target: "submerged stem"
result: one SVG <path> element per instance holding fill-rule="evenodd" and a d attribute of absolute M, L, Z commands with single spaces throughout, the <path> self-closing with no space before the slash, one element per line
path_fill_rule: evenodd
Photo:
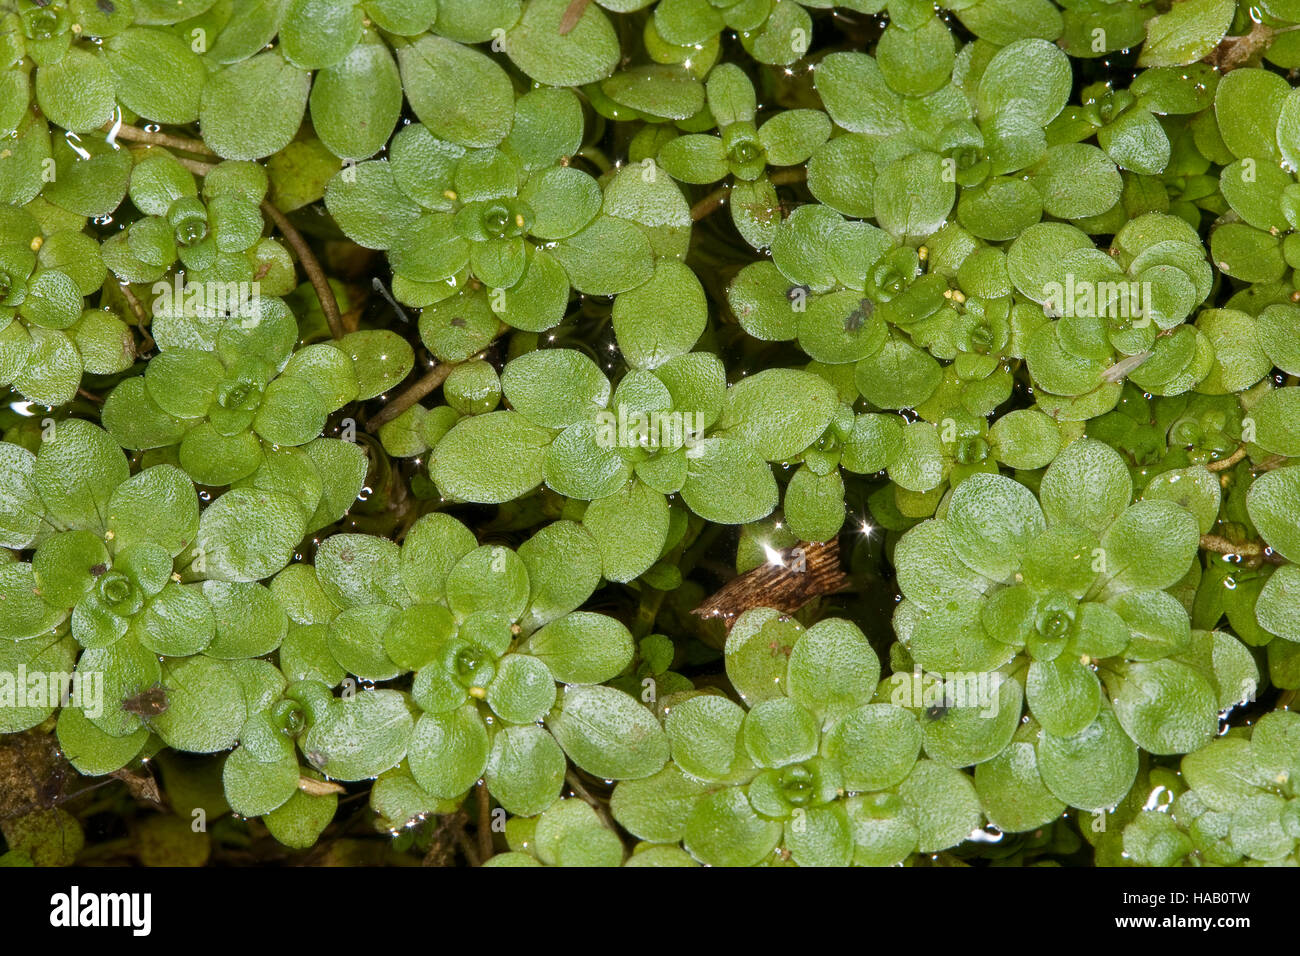
<path fill-rule="evenodd" d="M 269 201 L 262 200 L 261 209 L 275 224 L 297 255 L 319 300 L 332 336 L 336 341 L 344 336 L 339 307 L 333 291 L 315 255 L 306 241 L 286 216 Z"/>

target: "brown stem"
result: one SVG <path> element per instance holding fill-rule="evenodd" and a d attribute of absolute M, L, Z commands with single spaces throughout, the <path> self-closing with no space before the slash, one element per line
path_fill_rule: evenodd
<path fill-rule="evenodd" d="M 481 866 L 482 860 L 474 844 L 465 832 L 464 825 L 466 818 L 463 811 L 458 811 L 452 825 L 452 830 L 455 840 L 471 866 L 476 867 Z"/>
<path fill-rule="evenodd" d="M 732 187 L 730 183 L 724 183 L 691 206 L 690 214 L 693 221 L 697 221 L 707 216 L 723 205 L 729 195 Z M 782 170 L 771 175 L 768 179 L 774 186 L 792 184 L 806 179 L 806 170 L 802 167 Z"/>
<path fill-rule="evenodd" d="M 1200 549 L 1219 554 L 1239 556 L 1254 565 L 1265 563 L 1279 565 L 1285 563 L 1285 559 L 1260 541 L 1236 542 L 1220 535 L 1208 534 L 1200 536 Z"/>
<path fill-rule="evenodd" d="M 574 29 L 585 13 L 590 0 L 571 0 L 561 18 L 558 31 L 561 36 L 566 35 Z"/>
<path fill-rule="evenodd" d="M 134 350 L 137 357 L 152 350 L 156 344 L 151 335 L 149 328 L 151 324 L 143 305 L 128 283 L 121 283 L 119 287 L 123 296 L 136 319 L 136 326 L 143 339 L 140 348 Z"/>
<path fill-rule="evenodd" d="M 1243 445 L 1237 448 L 1229 457 L 1208 463 L 1205 467 L 1212 472 L 1224 471 L 1230 468 L 1243 459 L 1247 453 L 1245 446 Z"/>
<path fill-rule="evenodd" d="M 270 217 L 297 255 L 319 300 L 332 336 L 336 340 L 343 338 L 340 310 L 332 289 L 316 257 L 303 237 L 283 213 L 267 200 L 262 200 L 261 207 L 264 213 Z"/>
<path fill-rule="evenodd" d="M 1275 34 L 1276 30 L 1260 22 L 1255 22 L 1249 34 L 1241 36 L 1226 36 L 1219 43 L 1203 60 L 1217 68 L 1221 72 L 1227 72 L 1244 64 L 1269 45 Z"/>
<path fill-rule="evenodd" d="M 144 309 L 142 304 L 128 283 L 122 283 L 120 287 L 123 295 L 135 316 L 142 330 L 144 325 L 148 323 L 148 316 Z"/>
<path fill-rule="evenodd" d="M 395 419 L 412 406 L 441 386 L 450 373 L 464 362 L 442 362 L 432 368 L 406 390 L 392 399 L 379 411 L 367 420 L 367 427 L 372 431 Z M 500 323 L 492 341 L 503 335 L 509 327 L 504 323 Z M 484 353 L 480 351 L 466 361 L 480 357 Z"/>
<path fill-rule="evenodd" d="M 215 168 L 214 164 L 202 162 L 184 157 L 173 157 L 180 165 L 199 176 L 205 176 Z"/>
<path fill-rule="evenodd" d="M 215 157 L 217 155 L 200 140 L 160 132 L 148 131 L 127 125 L 120 125 L 114 130 L 111 123 L 103 127 L 103 131 L 118 139 L 155 145 L 181 150 L 199 155 Z"/>
<path fill-rule="evenodd" d="M 477 829 L 478 847 L 481 860 L 485 861 L 493 856 L 494 852 L 491 828 L 489 795 L 484 781 L 480 780 L 476 786 L 476 791 L 478 814 L 478 824 Z"/>
<path fill-rule="evenodd" d="M 1254 472 L 1268 471 L 1273 470 L 1285 464 L 1288 460 L 1285 456 L 1276 454 L 1255 465 L 1250 469 Z"/>
<path fill-rule="evenodd" d="M 395 419 L 412 406 L 441 386 L 450 373 L 459 363 L 439 363 L 404 391 L 387 403 L 384 407 L 368 420 L 367 425 L 372 431 Z"/>
<path fill-rule="evenodd" d="M 730 191 L 730 184 L 725 183 L 715 189 L 691 206 L 690 214 L 693 221 L 698 221 L 713 212 L 724 203 Z"/>
<path fill-rule="evenodd" d="M 585 787 L 572 769 L 568 769 L 566 773 L 566 781 L 575 794 L 594 809 L 604 825 L 613 832 L 617 833 L 617 829 L 613 821 L 610 817 L 604 805 L 591 794 Z"/>

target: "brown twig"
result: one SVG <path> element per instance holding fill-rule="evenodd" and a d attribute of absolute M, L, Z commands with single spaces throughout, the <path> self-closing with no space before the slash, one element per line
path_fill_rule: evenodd
<path fill-rule="evenodd" d="M 724 183 L 692 205 L 690 214 L 693 221 L 698 221 L 707 216 L 723 205 L 731 192 L 732 187 L 730 183 Z M 769 180 L 774 186 L 791 184 L 806 180 L 806 170 L 802 167 L 791 169 L 782 170 L 770 175 Z"/>
<path fill-rule="evenodd" d="M 1219 554 L 1239 557 L 1254 567 L 1262 563 L 1268 563 L 1278 565 L 1285 563 L 1285 559 L 1263 543 L 1258 541 L 1236 542 L 1220 535 L 1206 534 L 1200 536 L 1200 549 Z"/>
<path fill-rule="evenodd" d="M 474 844 L 465 832 L 464 825 L 467 818 L 463 811 L 458 811 L 451 825 L 455 840 L 471 866 L 476 867 L 481 866 L 482 860 Z"/>
<path fill-rule="evenodd" d="M 571 0 L 560 20 L 558 32 L 561 36 L 569 34 L 577 25 L 586 11 L 590 0 Z"/>
<path fill-rule="evenodd" d="M 1246 63 L 1258 52 L 1266 48 L 1272 40 L 1276 31 L 1261 22 L 1255 22 L 1249 34 L 1241 36 L 1226 36 L 1218 44 L 1203 60 L 1225 73 Z"/>
<path fill-rule="evenodd" d="M 566 772 L 566 781 L 576 796 L 577 796 L 593 808 L 604 825 L 613 832 L 617 833 L 617 829 L 605 806 L 590 793 L 582 783 L 574 770 L 570 768 Z"/>
<path fill-rule="evenodd" d="M 803 544 L 772 556 L 770 560 L 748 572 L 734 578 L 692 612 L 703 618 L 722 618 L 729 630 L 741 613 L 758 607 L 771 607 L 790 615 L 814 598 L 839 591 L 849 583 L 849 578 L 841 568 L 838 539 L 832 539 L 825 543 Z"/>
<path fill-rule="evenodd" d="M 480 780 L 475 787 L 478 813 L 477 830 L 478 847 L 481 860 L 485 861 L 494 855 L 494 850 L 491 829 L 491 816 L 489 796 L 484 780 Z"/>
<path fill-rule="evenodd" d="M 1231 455 L 1226 458 L 1207 463 L 1205 467 L 1212 472 L 1224 471 L 1232 467 L 1247 456 L 1246 446 L 1242 445 L 1237 448 Z"/>
<path fill-rule="evenodd" d="M 205 176 L 215 168 L 214 164 L 202 162 L 184 157 L 173 157 L 180 165 L 199 176 Z"/>
<path fill-rule="evenodd" d="M 119 287 L 123 296 L 136 319 L 136 327 L 144 340 L 139 349 L 133 348 L 137 357 L 152 350 L 156 344 L 148 328 L 151 324 L 149 317 L 143 305 L 128 283 L 121 283 Z"/>
<path fill-rule="evenodd" d="M 122 283 L 120 286 L 123 295 L 135 316 L 143 331 L 143 327 L 148 321 L 148 316 L 142 304 L 128 283 Z"/>
<path fill-rule="evenodd" d="M 372 431 L 395 419 L 412 406 L 441 386 L 450 373 L 464 362 L 443 362 L 434 366 L 406 390 L 392 399 L 381 409 L 367 420 L 367 427 Z M 494 342 L 510 328 L 504 323 L 500 323 L 492 341 Z M 482 356 L 482 350 L 464 361 L 472 361 Z"/>
<path fill-rule="evenodd" d="M 316 795 L 341 794 L 346 792 L 345 788 L 336 782 L 319 780 L 301 774 L 298 781 L 298 789 L 307 795 Z"/>
<path fill-rule="evenodd" d="M 343 338 L 340 310 L 333 291 L 315 255 L 306 241 L 285 215 L 267 200 L 262 200 L 261 209 L 275 224 L 297 255 L 319 300 L 332 336 L 336 340 Z"/>
<path fill-rule="evenodd" d="M 384 407 L 368 420 L 367 425 L 372 431 L 395 419 L 415 404 L 441 386 L 450 373 L 459 363 L 439 363 L 414 383 L 409 388 L 392 399 Z"/>
<path fill-rule="evenodd" d="M 144 130 L 128 125 L 118 125 L 115 130 L 110 122 L 102 130 L 117 139 L 156 145 L 181 150 L 199 155 L 216 157 L 215 153 L 200 140 L 165 133 Z"/>

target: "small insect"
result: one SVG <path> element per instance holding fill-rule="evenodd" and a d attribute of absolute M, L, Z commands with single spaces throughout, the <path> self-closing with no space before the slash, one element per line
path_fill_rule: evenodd
<path fill-rule="evenodd" d="M 116 9 L 115 4 L 110 1 L 112 0 L 97 0 L 97 7 L 103 14 L 112 15 Z"/>
<path fill-rule="evenodd" d="M 786 296 L 789 301 L 797 301 L 802 297 L 806 297 L 811 291 L 809 286 L 800 284 L 793 286 L 787 290 Z"/>
<path fill-rule="evenodd" d="M 850 312 L 844 321 L 844 331 L 849 332 L 856 332 L 870 318 L 874 311 L 874 304 L 869 298 L 862 298 L 859 307 Z"/>
<path fill-rule="evenodd" d="M 925 710 L 925 716 L 930 720 L 937 720 L 947 715 L 950 709 L 947 705 L 941 704 L 933 704 Z"/>
<path fill-rule="evenodd" d="M 143 718 L 157 717 L 165 712 L 169 708 L 169 703 L 166 688 L 159 685 L 155 685 L 125 699 L 122 703 L 122 709 Z"/>

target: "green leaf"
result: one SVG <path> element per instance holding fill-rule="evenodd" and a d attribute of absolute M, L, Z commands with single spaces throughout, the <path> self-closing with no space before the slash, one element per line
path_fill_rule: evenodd
<path fill-rule="evenodd" d="M 730 438 L 715 437 L 699 442 L 688 456 L 688 475 L 681 492 L 683 500 L 694 512 L 707 520 L 722 524 L 745 524 L 766 517 L 777 506 L 778 489 L 770 468 L 757 451 L 747 443 Z"/>
<path fill-rule="evenodd" d="M 1182 754 L 1198 749 L 1215 737 L 1218 725 L 1218 708 L 1216 691 L 1209 681 L 1191 666 L 1174 660 L 1149 661 L 1126 663 L 1118 667 L 1107 682 L 1115 714 L 1124 730 L 1140 747 L 1152 754 Z"/>
<path fill-rule="evenodd" d="M 595 539 L 600 551 L 601 573 L 607 580 L 619 582 L 631 581 L 640 576 L 659 559 L 667 539 L 669 527 L 669 506 L 663 495 L 639 481 L 633 481 L 615 494 L 592 502 L 583 516 L 583 525 Z"/>
<path fill-rule="evenodd" d="M 107 432 L 94 425 L 78 419 L 68 419 L 55 425 L 53 436 L 42 443 L 30 474 L 40 493 L 50 520 L 57 526 L 101 532 L 107 529 L 110 501 L 114 491 L 127 478 L 129 471 L 125 457 Z"/>
<path fill-rule="evenodd" d="M 279 30 L 279 38 L 285 57 L 295 65 L 305 70 L 314 70 L 332 66 L 342 61 L 362 37 L 363 12 L 353 0 L 291 0 Z"/>
<path fill-rule="evenodd" d="M 397 49 L 403 87 L 415 114 L 435 136 L 469 147 L 495 146 L 510 132 L 514 110 L 514 90 L 504 70 L 483 53 L 440 36 L 426 35 Z"/>
<path fill-rule="evenodd" d="M 521 623 L 529 630 L 559 618 L 580 606 L 595 590 L 602 575 L 602 557 L 598 539 L 585 527 L 570 521 L 557 521 L 542 528 L 520 546 L 517 552 L 527 569 L 531 587 L 529 608 Z"/>
<path fill-rule="evenodd" d="M 933 16 L 920 29 L 906 29 L 895 23 L 890 25 L 881 36 L 876 49 L 877 60 L 884 77 L 892 88 L 903 95 L 924 96 L 938 90 L 949 82 L 955 58 L 953 38 L 945 21 Z"/>
<path fill-rule="evenodd" d="M 1143 67 L 1180 66 L 1194 63 L 1209 54 L 1229 30 L 1236 7 L 1233 0 L 1186 0 L 1172 6 L 1169 11 L 1146 21 L 1146 37 L 1138 62 Z"/>
<path fill-rule="evenodd" d="M 837 534 L 845 519 L 844 482 L 837 469 L 820 477 L 805 465 L 794 474 L 786 489 L 783 505 L 785 517 L 791 529 L 801 540 L 821 542 L 829 540 Z"/>
<path fill-rule="evenodd" d="M 506 52 L 515 65 L 536 82 L 554 87 L 577 86 L 594 82 L 611 74 L 618 63 L 620 52 L 619 41 L 609 20 L 597 6 L 591 5 L 584 8 L 577 20 L 568 30 L 561 27 L 569 7 L 568 0 L 529 0 L 518 22 L 507 32 L 504 42 Z"/>
<path fill-rule="evenodd" d="M 566 272 L 574 288 L 590 295 L 616 295 L 633 289 L 651 279 L 654 273 L 653 249 L 645 234 L 629 221 L 602 214 L 576 234 L 559 242 L 551 252 Z"/>
<path fill-rule="evenodd" d="M 500 376 L 502 391 L 512 408 L 530 422 L 548 428 L 560 429 L 573 424 L 589 420 L 592 413 L 606 407 L 611 393 L 610 383 L 596 363 L 581 352 L 570 349 L 547 349 L 527 353 L 508 363 Z"/>
<path fill-rule="evenodd" d="M 921 749 L 921 729 L 913 713 L 891 704 L 863 704 L 847 713 L 832 726 L 822 745 L 822 754 L 836 763 L 843 775 L 846 789 L 861 791 L 883 790 L 902 782 L 912 770 Z"/>
<path fill-rule="evenodd" d="M 542 482 L 545 452 L 551 441 L 551 433 L 530 423 L 520 414 L 513 412 L 494 412 L 462 419 L 447 433 L 434 451 L 430 469 L 431 476 L 443 493 L 462 500 L 483 503 L 500 503 L 522 496 Z"/>
<path fill-rule="evenodd" d="M 162 30 L 133 28 L 106 39 L 104 45 L 106 61 L 113 75 L 117 99 L 131 110 L 154 122 L 171 125 L 186 125 L 199 117 L 201 93 L 207 75 L 201 60 L 182 38 Z"/>
<path fill-rule="evenodd" d="M 689 268 L 675 261 L 662 261 L 656 268 L 654 275 L 645 283 L 618 296 L 613 304 L 613 325 L 618 345 L 625 359 L 634 367 L 654 369 L 675 356 L 689 352 L 704 330 L 707 322 L 707 305 L 702 285 Z"/>
<path fill-rule="evenodd" d="M 834 52 L 819 62 L 815 75 L 816 88 L 829 114 L 836 124 L 852 132 L 885 135 L 902 132 L 904 125 L 901 115 L 901 98 L 889 86 L 876 60 L 866 54 Z"/>
<path fill-rule="evenodd" d="M 736 764 L 744 759 L 740 736 L 742 723 L 746 718 L 745 711 L 735 703 L 717 694 L 699 694 L 669 708 L 664 724 L 674 764 L 693 777 L 706 781 L 721 781 L 727 778 Z"/>
<path fill-rule="evenodd" d="M 493 740 L 485 771 L 485 782 L 490 792 L 507 811 L 519 815 L 527 816 L 539 813 L 551 805 L 560 796 L 566 767 L 564 754 L 549 733 L 537 726 L 503 728 Z"/>
<path fill-rule="evenodd" d="M 341 61 L 321 71 L 315 80 L 309 100 L 313 127 L 323 143 L 339 158 L 358 160 L 368 158 L 383 148 L 393 131 L 399 117 L 402 101 L 401 78 L 396 64 L 385 45 L 375 36 L 367 33 L 367 38 L 355 45 Z"/>
<path fill-rule="evenodd" d="M 828 427 L 838 403 L 834 388 L 824 379 L 812 373 L 795 369 L 769 368 L 742 379 L 728 391 L 728 407 L 720 423 L 729 438 L 747 443 L 767 461 L 777 462 L 791 459 L 812 445 Z"/>
<path fill-rule="evenodd" d="M 407 756 L 408 743 L 412 751 L 412 771 L 415 765 L 414 722 L 408 704 L 399 692 L 382 689 L 359 692 L 349 698 L 331 700 L 323 713 L 316 718 L 300 740 L 300 748 L 309 761 L 330 778 L 351 781 L 372 778 L 395 766 Z"/>
<path fill-rule="evenodd" d="M 1039 773 L 1048 788 L 1059 800 L 1083 810 L 1096 811 L 1115 806 L 1129 790 L 1138 772 L 1138 751 L 1109 708 L 1104 707 L 1094 722 L 1077 735 L 1066 738 L 1056 737 L 1044 731 L 1040 733 L 1037 748 Z"/>
<path fill-rule="evenodd" d="M 478 545 L 475 537 L 463 524 L 447 515 L 435 512 L 422 516 L 409 530 L 402 546 L 401 567 L 402 579 L 408 591 L 415 600 L 430 603 L 439 601 L 444 597 L 446 578 L 458 562 Z"/>
<path fill-rule="evenodd" d="M 904 805 L 912 809 L 918 833 L 918 849 L 923 853 L 932 853 L 958 844 L 981 825 L 983 817 L 977 795 L 968 775 L 927 760 L 920 760 L 897 790 Z"/>
<path fill-rule="evenodd" d="M 525 565 L 515 552 L 498 545 L 483 545 L 463 556 L 451 570 L 446 581 L 447 603 L 457 616 L 463 618 L 478 612 L 493 612 L 504 616 L 510 621 L 516 621 L 522 614 L 529 598 L 529 581 Z"/>
<path fill-rule="evenodd" d="M 1247 492 L 1246 504 L 1250 519 L 1270 546 L 1289 560 L 1300 561 L 1300 470 L 1285 468 L 1264 473 L 1256 478 Z"/>
<path fill-rule="evenodd" d="M 1196 519 L 1187 511 L 1172 501 L 1156 499 L 1136 502 L 1120 514 L 1102 535 L 1101 542 L 1106 561 L 1105 572 L 1109 577 L 1111 590 L 1137 587 L 1165 588 L 1172 585 L 1184 575 L 1195 557 L 1199 546 L 1199 531 Z"/>
<path fill-rule="evenodd" d="M 523 654 L 507 654 L 498 663 L 496 676 L 487 689 L 487 700 L 495 713 L 508 723 L 531 724 L 542 719 L 553 706 L 556 698 L 555 679 L 546 665 L 536 658 Z"/>
<path fill-rule="evenodd" d="M 36 102 L 50 121 L 74 133 L 86 132 L 102 126 L 111 119 L 115 105 L 114 77 L 103 56 L 74 46 L 56 62 L 46 64 L 37 70 L 34 88 Z"/>
<path fill-rule="evenodd" d="M 938 154 L 919 152 L 897 160 L 879 169 L 873 188 L 875 217 L 882 228 L 900 238 L 924 238 L 938 230 L 948 216 L 956 197 L 956 185 L 945 178 L 943 160 Z"/>
<path fill-rule="evenodd" d="M 205 562 L 206 574 L 215 580 L 232 581 L 256 581 L 269 577 L 287 565 L 305 532 L 305 517 L 297 502 L 283 493 L 250 489 L 233 489 L 225 493 L 204 510 L 200 518 L 196 545 Z"/>
<path fill-rule="evenodd" d="M 1060 453 L 1044 475 L 1040 490 L 1043 512 L 1051 524 L 1074 524 L 1100 534 L 1127 508 L 1132 496 L 1132 480 L 1121 456 L 1109 446 L 1095 440 L 1081 439 L 1070 444 Z"/>
<path fill-rule="evenodd" d="M 235 674 L 227 664 L 201 655 L 163 662 L 161 684 L 166 689 L 168 704 L 166 710 L 152 719 L 153 730 L 174 749 L 198 753 L 213 753 L 232 747 L 246 721 L 247 712 L 243 694 Z"/>
<path fill-rule="evenodd" d="M 1255 611 L 1259 624 L 1268 631 L 1288 641 L 1300 641 L 1300 569 L 1293 565 L 1284 565 L 1276 570 L 1268 579 L 1260 592 L 1256 602 Z"/>
<path fill-rule="evenodd" d="M 847 620 L 833 618 L 821 621 L 800 635 L 789 657 L 787 691 L 790 696 L 812 712 L 824 718 L 833 718 L 867 702 L 874 693 L 880 674 L 879 660 L 861 630 Z"/>
<path fill-rule="evenodd" d="M 1042 197 L 1044 212 L 1061 219 L 1079 219 L 1103 214 L 1119 201 L 1123 184 L 1120 174 L 1111 157 L 1089 144 L 1074 143 L 1051 146 L 1036 169 L 1032 181 Z"/>
<path fill-rule="evenodd" d="M 697 801 L 705 792 L 705 785 L 686 776 L 675 764 L 670 763 L 657 774 L 638 780 L 620 781 L 614 788 L 610 801 L 610 810 L 618 823 L 638 838 L 655 843 L 675 843 L 681 840 L 692 809 Z"/>
<path fill-rule="evenodd" d="M 999 475 L 977 473 L 964 480 L 953 492 L 947 515 L 949 538 L 959 558 L 975 571 L 995 580 L 1006 579 L 1018 568 L 1024 547 L 1045 528 L 1042 510 L 1030 492 L 1017 482 Z"/>
<path fill-rule="evenodd" d="M 278 51 L 271 50 L 225 68 L 211 75 L 204 84 L 199 117 L 205 143 L 221 156 L 228 159 L 259 159 L 277 152 L 289 144 L 299 127 L 306 107 L 310 85 L 310 75 L 287 63 Z"/>
<path fill-rule="evenodd" d="M 618 621 L 604 615 L 587 612 L 573 612 L 546 625 L 528 640 L 528 652 L 544 662 L 559 681 L 566 683 L 599 683 L 615 676 L 631 663 L 633 652 L 631 634 Z"/>
<path fill-rule="evenodd" d="M 1278 121 L 1291 89 L 1281 77 L 1261 68 L 1242 68 L 1225 75 L 1216 90 L 1214 110 L 1223 142 L 1236 158 L 1250 157 L 1265 163 L 1275 163 L 1280 157 L 1277 135 Z"/>
<path fill-rule="evenodd" d="M 412 775 L 425 790 L 437 797 L 452 798 L 465 793 L 483 773 L 489 758 L 489 740 L 482 719 L 471 704 L 447 714 L 423 714 L 417 723 L 410 740 L 409 758 Z"/>
<path fill-rule="evenodd" d="M 981 116 L 991 117 L 1005 110 L 1014 109 L 1041 127 L 1057 116 L 1066 104 L 1072 83 L 1069 59 L 1059 47 L 1042 39 L 1029 38 L 1006 45 L 994 55 L 985 68 L 978 86 L 978 105 Z"/>
<path fill-rule="evenodd" d="M 80 707 L 64 707 L 60 709 L 56 730 L 60 748 L 70 763 L 85 775 L 94 776 L 111 773 L 125 766 L 141 751 L 149 736 L 149 730 L 142 726 L 125 736 L 118 737 L 107 734 L 88 719 Z"/>
<path fill-rule="evenodd" d="M 538 820 L 532 844 L 539 859 L 549 865 L 582 867 L 617 866 L 621 863 L 624 851 L 621 842 L 615 834 L 605 827 L 592 807 L 580 799 L 568 798 L 560 801 L 544 813 Z"/>
<path fill-rule="evenodd" d="M 1038 771 L 1036 750 L 1031 742 L 1012 742 L 1002 753 L 976 767 L 974 779 L 981 803 L 992 824 L 1007 832 L 1028 831 L 1047 824 L 1061 815 L 1066 806 L 1046 788 Z"/>
<path fill-rule="evenodd" d="M 301 790 L 295 790 L 288 800 L 273 811 L 263 816 L 262 820 L 273 837 L 282 844 L 294 849 L 306 849 L 312 847 L 332 820 L 337 809 L 338 797 L 337 793 L 309 794 Z"/>
<path fill-rule="evenodd" d="M 691 855 L 704 864 L 712 866 L 753 866 L 763 860 L 776 847 L 783 831 L 780 822 L 761 817 L 751 808 L 743 790 L 737 787 L 727 787 L 703 796 L 695 803 L 684 828 L 683 845 Z"/>
<path fill-rule="evenodd" d="M 547 719 L 547 726 L 573 762 L 583 770 L 600 778 L 621 780 L 647 777 L 661 769 L 669 756 L 668 739 L 652 713 L 623 691 L 599 685 L 571 685 L 564 688 L 557 707 Z"/>

